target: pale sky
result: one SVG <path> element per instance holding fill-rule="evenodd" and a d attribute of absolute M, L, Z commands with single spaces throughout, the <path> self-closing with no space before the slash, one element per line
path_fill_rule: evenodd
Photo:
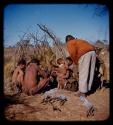
<path fill-rule="evenodd" d="M 10 4 L 4 8 L 4 46 L 14 45 L 21 39 L 18 37 L 23 35 L 23 32 L 27 32 L 27 30 L 34 33 L 37 31 L 37 24 L 43 24 L 47 26 L 50 29 L 60 38 L 62 42 L 65 42 L 65 36 L 69 34 L 70 34 L 78 38 L 81 38 L 87 40 L 91 42 L 94 42 L 99 39 L 104 40 L 105 39 L 109 41 L 109 13 L 106 14 L 100 17 L 101 16 L 93 16 L 94 10 L 96 5 L 94 4 L 89 4 L 86 8 L 84 4 Z"/>

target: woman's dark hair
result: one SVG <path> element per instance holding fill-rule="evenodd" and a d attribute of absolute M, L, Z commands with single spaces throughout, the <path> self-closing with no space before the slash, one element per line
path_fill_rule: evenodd
<path fill-rule="evenodd" d="M 70 60 L 68 61 L 72 62 L 74 61 L 70 58 L 72 57 L 66 57 L 66 60 Z"/>
<path fill-rule="evenodd" d="M 76 38 L 71 35 L 67 35 L 65 39 L 66 43 L 70 40 L 72 40 Z"/>
<path fill-rule="evenodd" d="M 58 58 L 57 61 L 58 64 L 60 64 L 60 61 L 64 60 L 62 58 Z"/>
<path fill-rule="evenodd" d="M 71 57 L 66 57 L 66 60 L 69 61 L 68 66 L 72 65 L 73 63 L 73 59 L 72 61 Z"/>
<path fill-rule="evenodd" d="M 31 60 L 30 63 L 37 63 L 35 64 L 40 65 L 40 61 L 37 59 L 35 58 Z"/>
<path fill-rule="evenodd" d="M 19 60 L 17 66 L 21 64 L 24 65 L 26 65 L 26 61 L 24 59 L 20 59 L 22 60 Z"/>

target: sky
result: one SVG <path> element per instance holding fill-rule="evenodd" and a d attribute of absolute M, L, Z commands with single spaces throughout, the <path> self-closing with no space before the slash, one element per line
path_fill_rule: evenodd
<path fill-rule="evenodd" d="M 8 4 L 4 9 L 4 30 L 3 28 L 4 34 L 4 46 L 12 46 L 16 44 L 20 39 L 20 38 L 25 32 L 29 32 L 36 33 L 38 29 L 37 23 L 38 24 L 43 24 L 45 25 L 55 33 L 57 37 L 59 37 L 62 42 L 65 42 L 65 39 L 66 35 L 72 35 L 75 37 L 82 39 L 87 40 L 92 43 L 98 40 L 105 40 L 109 41 L 109 13 L 105 14 L 102 16 L 93 16 L 96 4 L 90 4 L 87 6 L 84 4 Z"/>

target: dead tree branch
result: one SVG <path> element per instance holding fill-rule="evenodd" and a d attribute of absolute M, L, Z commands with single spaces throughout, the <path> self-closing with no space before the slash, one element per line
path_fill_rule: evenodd
<path fill-rule="evenodd" d="M 52 32 L 44 25 L 37 24 L 42 31 L 46 33 L 47 33 L 47 35 L 51 38 L 58 49 L 62 55 L 62 56 L 65 60 L 66 57 L 64 53 L 63 52 L 63 48 L 60 41 L 55 35 L 53 32 Z"/>

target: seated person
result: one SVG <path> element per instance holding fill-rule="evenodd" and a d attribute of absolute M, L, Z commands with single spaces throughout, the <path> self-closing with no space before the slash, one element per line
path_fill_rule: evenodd
<path fill-rule="evenodd" d="M 47 72 L 50 76 L 50 78 L 48 86 L 47 85 L 46 90 L 49 90 L 57 87 L 58 82 L 57 81 L 57 71 L 58 65 L 57 67 L 54 61 L 55 60 L 51 60 L 49 64 L 47 69 L 46 70 L 46 74 Z"/>
<path fill-rule="evenodd" d="M 75 70 L 73 66 L 74 66 L 73 63 L 72 59 L 69 57 L 66 58 L 66 64 L 67 62 L 68 70 L 67 68 L 69 75 L 68 73 L 68 78 L 66 78 L 67 82 L 65 86 L 65 89 L 72 91 L 77 91 L 78 89 L 78 84 L 77 79 L 78 81 L 78 76 L 74 74 L 74 70 Z M 76 70 L 77 70 L 77 69 L 76 68 Z"/>
<path fill-rule="evenodd" d="M 68 78 L 69 74 L 69 71 L 67 70 L 67 66 L 64 59 L 61 58 L 57 59 L 58 66 L 57 71 L 57 75 L 58 87 L 57 85 L 58 89 L 63 89 L 65 86 L 67 81 L 66 78 Z"/>
<path fill-rule="evenodd" d="M 19 93 L 20 90 L 21 91 L 22 91 L 22 87 L 24 78 L 24 74 L 26 66 L 26 61 L 22 59 L 18 62 L 18 63 L 16 68 L 13 73 L 12 77 L 12 81 L 13 85 L 17 87 Z"/>
<path fill-rule="evenodd" d="M 66 57 L 66 62 L 68 66 L 68 69 L 71 69 L 73 72 L 73 76 L 78 82 L 78 73 L 79 75 L 78 69 L 78 65 L 76 65 L 74 64 L 72 59 L 70 57 Z"/>
<path fill-rule="evenodd" d="M 55 64 L 53 60 L 51 60 L 49 64 L 49 71 L 52 77 L 56 77 L 57 76 L 56 72 L 57 73 L 58 66 Z"/>
<path fill-rule="evenodd" d="M 46 86 L 49 80 L 48 74 L 47 74 L 42 70 L 41 70 L 39 62 L 40 61 L 36 59 L 32 59 L 28 66 L 27 67 L 25 72 L 24 83 L 23 90 L 26 94 L 31 95 L 33 95 L 37 93 L 43 88 Z M 37 77 L 40 75 L 44 78 L 40 80 L 40 78 L 38 81 Z"/>

